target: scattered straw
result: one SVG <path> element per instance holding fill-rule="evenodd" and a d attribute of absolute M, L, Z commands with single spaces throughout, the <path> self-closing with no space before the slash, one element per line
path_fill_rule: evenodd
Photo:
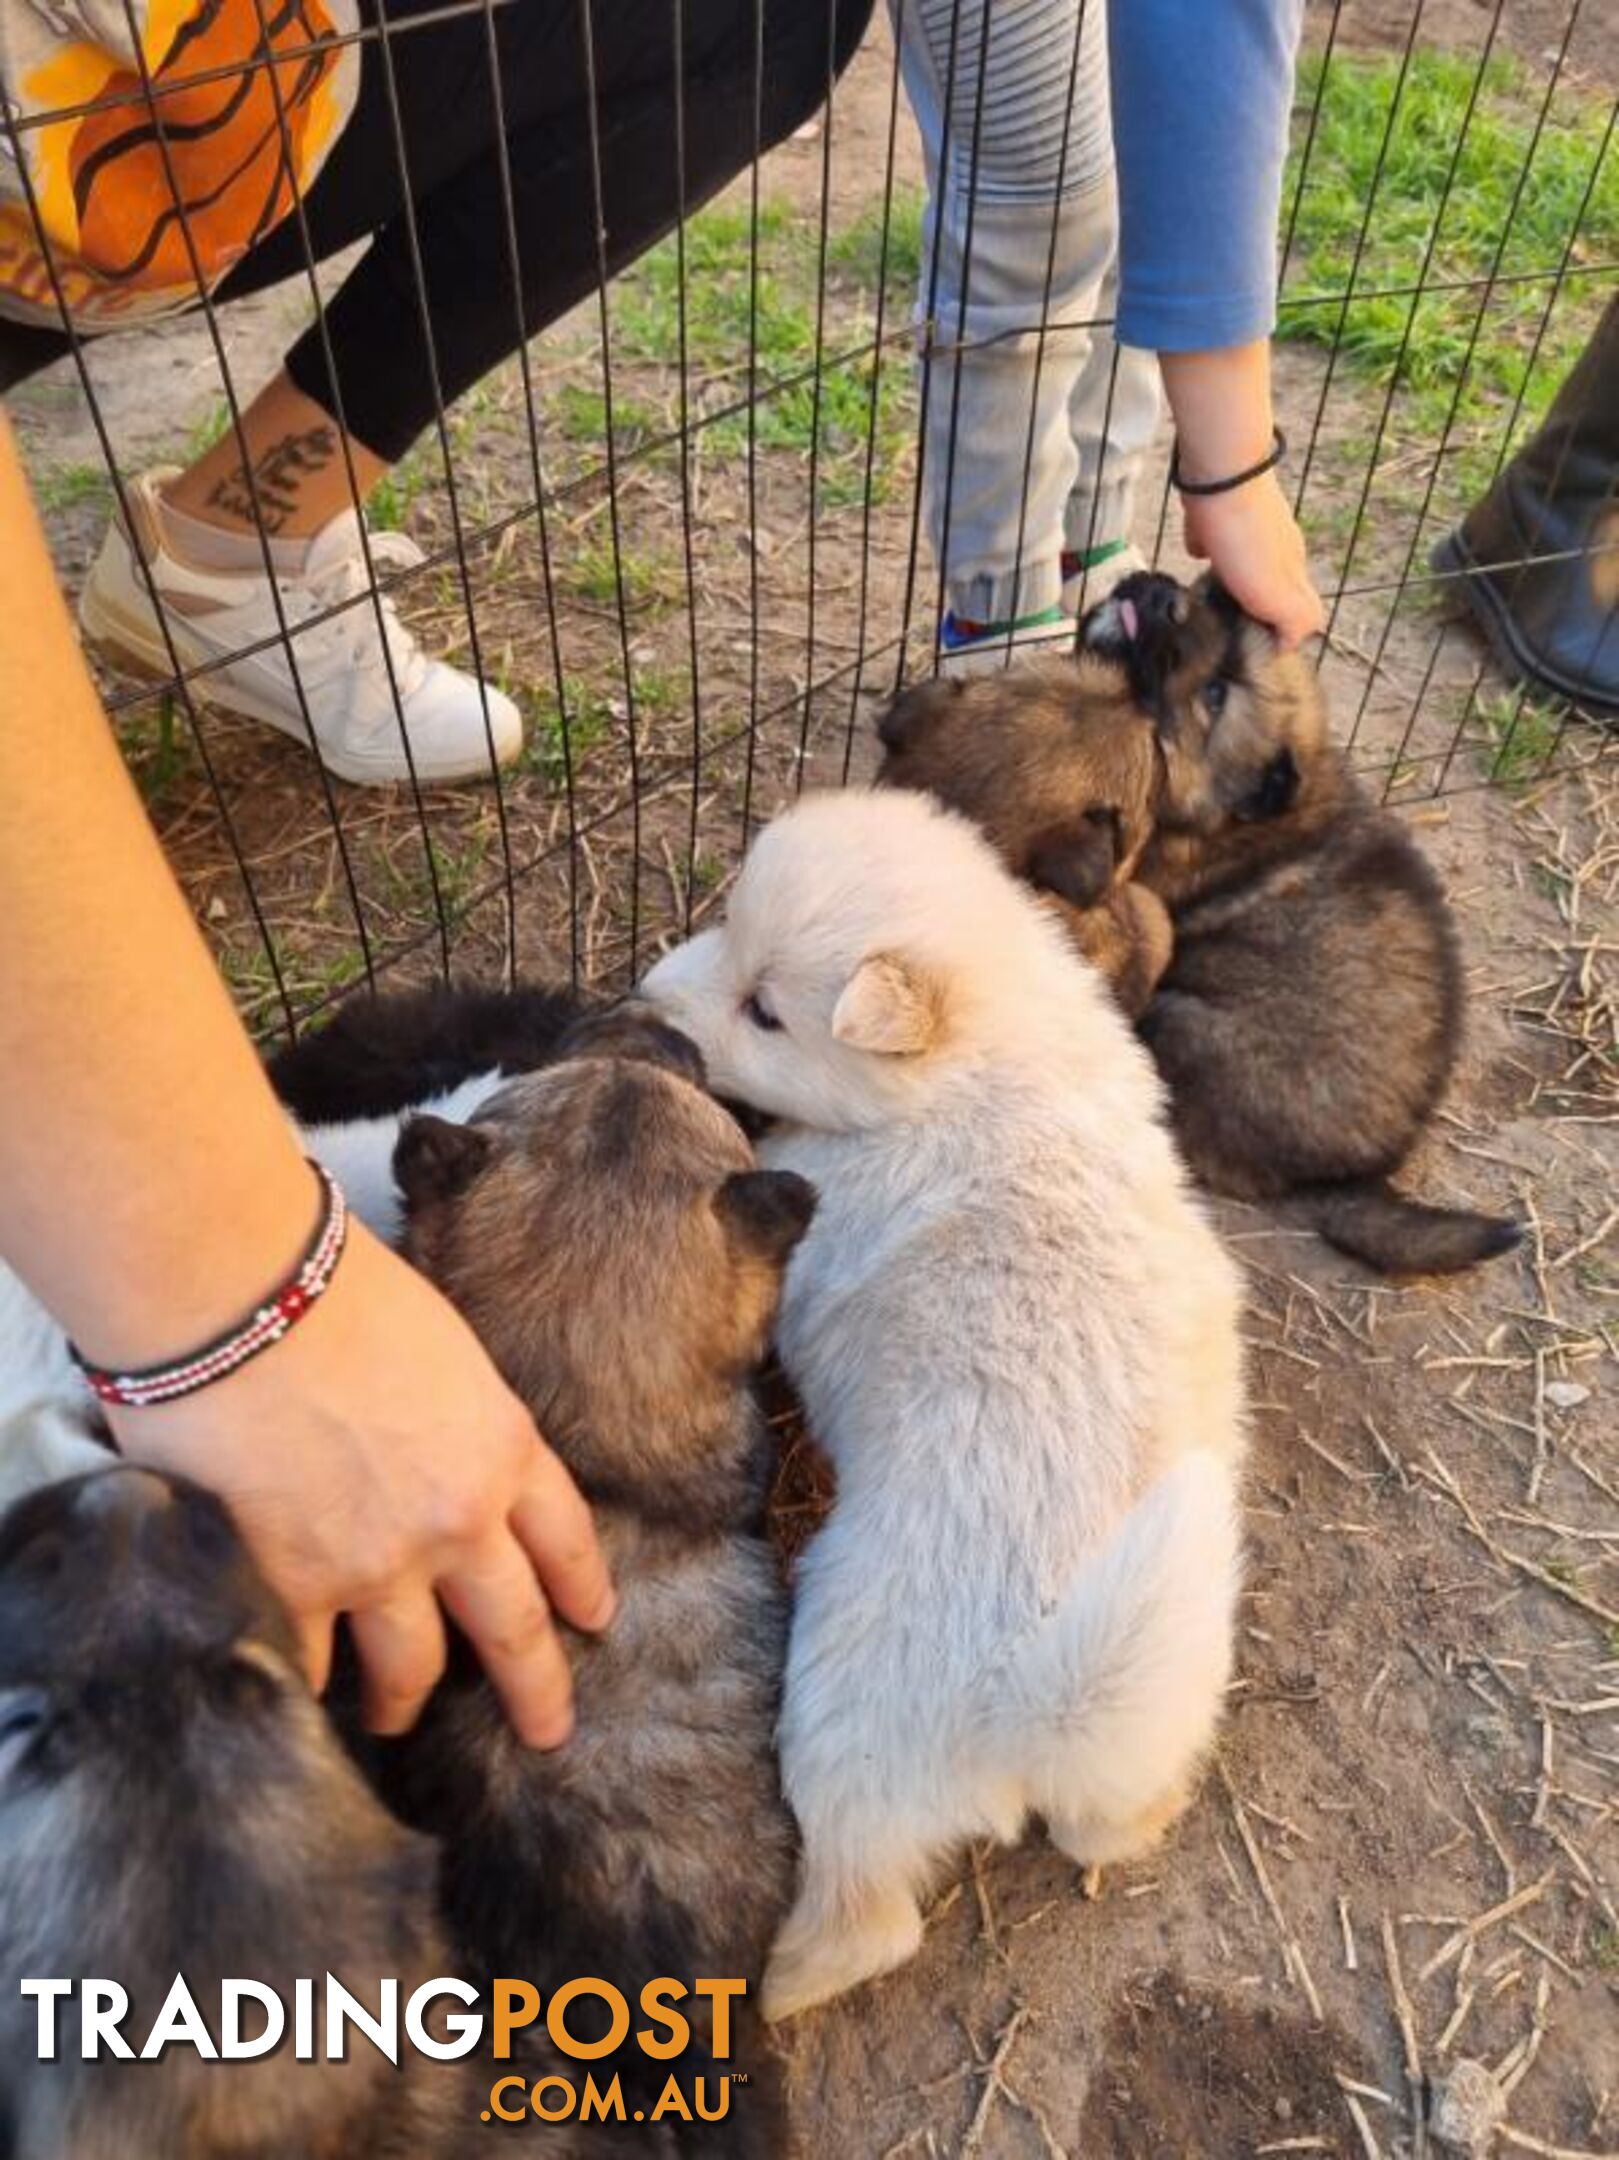
<path fill-rule="evenodd" d="M 1457 1957 L 1469 1942 L 1474 1942 L 1491 1927 L 1539 1900 L 1556 1879 L 1557 1871 L 1553 1867 L 1531 1884 L 1462 1924 L 1419 1971 L 1419 1983 L 1425 1983 Z"/>
<path fill-rule="evenodd" d="M 1506 2143 L 1520 2150 L 1541 2156 L 1541 2160 L 1619 2160 L 1619 2152 L 1569 2148 L 1554 2144 L 1506 2124 L 1501 2124 L 1496 2134 Z"/>
<path fill-rule="evenodd" d="M 1366 2160 L 1383 2160 L 1382 2152 L 1361 2104 L 1354 2094 L 1347 2090 L 1342 2090 L 1341 2096 L 1356 2132 Z"/>
<path fill-rule="evenodd" d="M 1324 2022 L 1324 2013 L 1320 1998 L 1297 1938 L 1287 1921 L 1268 1875 L 1257 1843 L 1249 1826 L 1244 1806 L 1222 1764 L 1218 1772 L 1230 1805 L 1234 1822 L 1265 1904 L 1282 1944 L 1284 1968 L 1305 1995 L 1317 2022 Z"/>
<path fill-rule="evenodd" d="M 1412 2160 L 1423 2160 L 1427 2150 L 1425 2083 L 1414 2010 L 1405 1983 L 1394 1926 L 1386 1912 L 1381 1918 L 1381 1935 L 1384 1960 L 1397 2023 L 1401 2036 L 1412 2126 Z"/>

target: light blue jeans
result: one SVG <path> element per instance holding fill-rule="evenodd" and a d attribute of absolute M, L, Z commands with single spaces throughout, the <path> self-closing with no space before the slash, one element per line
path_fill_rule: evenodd
<path fill-rule="evenodd" d="M 995 622 L 1044 610 L 1061 597 L 1061 554 L 1129 537 L 1136 478 L 1160 412 L 1156 357 L 1113 344 L 1117 207 L 1109 103 L 1105 0 L 890 0 L 906 91 L 921 134 L 929 187 L 917 319 L 926 335 L 923 514 L 936 562 L 943 564 L 945 605 L 962 618 Z"/>

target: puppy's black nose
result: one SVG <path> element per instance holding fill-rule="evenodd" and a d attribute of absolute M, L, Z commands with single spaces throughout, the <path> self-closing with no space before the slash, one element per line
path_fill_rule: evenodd
<path fill-rule="evenodd" d="M 1144 569 L 1122 579 L 1109 596 L 1086 615 L 1082 629 L 1082 642 L 1087 649 L 1130 666 L 1133 678 L 1145 664 L 1155 670 L 1172 663 L 1177 636 L 1190 617 L 1190 595 L 1173 577 Z"/>
<path fill-rule="evenodd" d="M 1121 614 L 1127 607 L 1135 615 L 1133 642 L 1174 631 L 1184 624 L 1188 616 L 1188 595 L 1178 581 L 1166 574 L 1142 570 L 1122 579 L 1113 596 L 1121 605 Z"/>

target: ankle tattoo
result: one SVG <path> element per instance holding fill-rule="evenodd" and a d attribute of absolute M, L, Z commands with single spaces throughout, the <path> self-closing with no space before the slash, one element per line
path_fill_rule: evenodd
<path fill-rule="evenodd" d="M 212 487 L 206 499 L 208 506 L 252 528 L 259 528 L 272 537 L 280 533 L 297 510 L 301 488 L 306 480 L 326 469 L 339 452 L 339 433 L 334 424 L 320 423 L 310 428 L 283 435 L 254 460 L 251 471 L 239 464 Z"/>

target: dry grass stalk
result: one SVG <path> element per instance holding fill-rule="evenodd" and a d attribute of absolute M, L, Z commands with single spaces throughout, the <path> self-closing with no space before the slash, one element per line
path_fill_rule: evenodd
<path fill-rule="evenodd" d="M 1337 1899 L 1337 1910 L 1343 1947 L 1344 1969 L 1355 1973 L 1359 1968 L 1358 1949 L 1353 1931 L 1348 1901 L 1341 1895 Z"/>
<path fill-rule="evenodd" d="M 1456 1505 L 1470 1534 L 1495 1560 L 1531 1578 L 1549 1591 L 1611 1627 L 1619 1627 L 1619 1609 L 1611 1608 L 1582 1591 L 1577 1584 L 1565 1582 L 1529 1558 L 1503 1547 L 1483 1526 L 1453 1475 L 1430 1448 L 1424 1448 L 1433 1472 L 1424 1471 L 1420 1464 L 1414 1465 L 1417 1475 L 1431 1483 Z"/>
<path fill-rule="evenodd" d="M 1417 2034 L 1415 2012 L 1406 1988 L 1394 1926 L 1386 1912 L 1381 1918 L 1381 1935 L 1384 1960 L 1397 2022 L 1401 2036 L 1412 2129 L 1412 2160 L 1423 2160 L 1427 2150 L 1427 2139 L 1424 2076 Z"/>
<path fill-rule="evenodd" d="M 1001 2074 L 1029 2014 L 1027 2007 L 1019 2004 L 1013 2011 L 997 2042 L 993 2056 L 985 2067 L 984 2083 L 977 2106 L 959 2151 L 958 2160 L 970 2160 L 983 2149 L 984 2132 L 997 2096 L 1006 2096 Z"/>
<path fill-rule="evenodd" d="M 1357 2134 L 1365 2160 L 1383 2160 L 1382 2150 L 1372 2130 L 1364 2110 L 1356 2096 L 1351 2092 L 1341 2087 L 1343 2101 Z"/>
<path fill-rule="evenodd" d="M 1557 2145 L 1507 2124 L 1501 2124 L 1497 2134 L 1504 2142 L 1520 2150 L 1539 2156 L 1541 2160 L 1619 2160 L 1619 2152 L 1572 2148 Z"/>
<path fill-rule="evenodd" d="M 1418 1981 L 1424 1984 L 1458 1956 L 1469 1942 L 1474 1942 L 1494 1925 L 1538 1901 L 1556 1880 L 1557 1870 L 1553 1867 L 1534 1882 L 1461 1925 L 1419 1971 Z"/>
<path fill-rule="evenodd" d="M 1504 2092 L 1510 2095 L 1531 2069 L 1539 2053 L 1548 2029 L 1546 2017 L 1550 1996 L 1550 1979 L 1544 1970 L 1538 1977 L 1530 2030 L 1496 2067 L 1495 2074 Z"/>
<path fill-rule="evenodd" d="M 1282 1944 L 1284 1968 L 1304 1994 L 1318 2023 L 1325 2020 L 1320 1998 L 1297 1938 L 1287 1921 L 1268 1875 L 1259 1848 L 1248 1823 L 1245 1808 L 1222 1765 L 1218 1774 L 1227 1795 L 1235 1824 L 1266 1906 Z"/>

